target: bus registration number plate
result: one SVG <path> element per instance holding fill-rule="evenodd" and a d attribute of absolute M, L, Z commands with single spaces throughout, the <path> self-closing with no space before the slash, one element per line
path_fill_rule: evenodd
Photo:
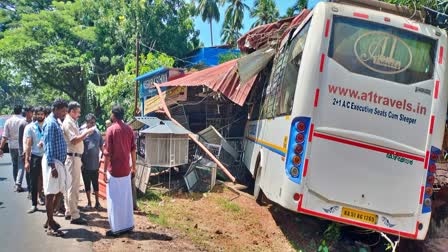
<path fill-rule="evenodd" d="M 367 212 L 343 207 L 341 217 L 343 217 L 359 221 L 372 224 L 377 224 L 378 216 L 375 214 L 374 214 Z"/>

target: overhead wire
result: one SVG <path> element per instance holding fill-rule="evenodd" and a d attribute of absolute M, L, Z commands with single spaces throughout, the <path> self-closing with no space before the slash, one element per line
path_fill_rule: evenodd
<path fill-rule="evenodd" d="M 140 41 L 139 40 L 139 44 L 143 46 L 151 51 L 159 53 L 163 53 L 168 55 L 168 56 L 173 58 L 178 61 L 195 65 L 196 63 L 184 60 L 184 59 L 179 58 L 175 56 L 170 55 L 166 54 L 168 53 L 162 52 L 151 47 L 147 45 Z"/>

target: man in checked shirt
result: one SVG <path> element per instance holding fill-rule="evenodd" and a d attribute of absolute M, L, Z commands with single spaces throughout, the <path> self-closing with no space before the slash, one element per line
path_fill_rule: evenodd
<path fill-rule="evenodd" d="M 42 161 L 42 168 L 43 186 L 46 197 L 47 221 L 43 226 L 48 229 L 47 234 L 60 237 L 65 234 L 59 230 L 60 225 L 54 221 L 53 217 L 54 209 L 57 204 L 60 200 L 63 192 L 65 192 L 67 187 L 67 177 L 66 170 L 63 164 L 65 162 L 67 154 L 67 147 L 62 130 L 58 122 L 58 119 L 62 119 L 66 116 L 68 104 L 64 99 L 56 99 L 53 104 L 53 113 L 48 116 L 43 126 L 43 132 L 44 148 L 45 152 Z"/>

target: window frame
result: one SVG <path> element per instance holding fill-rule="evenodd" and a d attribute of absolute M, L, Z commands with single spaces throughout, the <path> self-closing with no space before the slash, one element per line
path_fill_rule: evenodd
<path fill-rule="evenodd" d="M 308 19 L 303 25 L 299 31 L 295 30 L 291 37 L 288 41 L 288 51 L 287 55 L 291 57 L 295 48 L 301 37 L 305 36 L 305 39 L 299 62 L 302 62 L 303 53 L 305 49 L 305 45 L 308 38 L 308 34 L 311 26 L 311 19 Z M 282 95 L 286 95 L 287 87 L 288 83 L 285 81 L 286 71 L 289 63 L 295 60 L 295 58 L 289 59 L 289 57 L 282 71 L 282 78 L 280 86 L 280 91 L 278 95 L 276 105 L 277 103 L 276 117 L 291 115 L 292 111 L 292 106 L 289 112 L 280 111 L 280 106 L 284 105 L 279 103 L 282 101 Z M 293 102 L 295 98 L 295 92 L 299 83 L 298 82 L 298 77 L 300 69 L 300 64 L 295 75 L 294 91 L 292 98 Z M 295 44 L 293 43 L 295 40 Z"/>

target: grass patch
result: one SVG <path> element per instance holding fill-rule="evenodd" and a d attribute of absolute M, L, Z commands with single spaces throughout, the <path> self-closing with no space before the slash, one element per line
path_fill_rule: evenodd
<path fill-rule="evenodd" d="M 147 190 L 146 193 L 139 198 L 139 201 L 150 201 L 161 202 L 164 197 L 160 191 L 154 190 Z"/>
<path fill-rule="evenodd" d="M 168 220 L 166 215 L 162 213 L 160 214 L 149 213 L 148 216 L 149 220 L 154 223 L 158 224 L 162 226 L 168 226 Z"/>
<path fill-rule="evenodd" d="M 239 205 L 238 204 L 223 198 L 217 198 L 217 200 L 216 200 L 219 206 L 223 208 L 224 210 L 235 213 L 240 213 L 241 211 L 241 209 Z"/>
<path fill-rule="evenodd" d="M 138 202 L 150 222 L 160 226 L 173 228 L 179 230 L 184 234 L 195 244 L 199 247 L 205 250 L 210 251 L 216 250 L 215 239 L 216 235 L 214 232 L 217 227 L 202 219 L 206 217 L 199 212 L 205 211 L 211 214 L 222 213 L 231 218 L 241 214 L 244 210 L 241 206 L 234 202 L 224 198 L 220 195 L 215 193 L 187 193 L 170 196 L 165 195 L 157 190 L 149 190 L 139 198 Z M 209 210 L 204 210 L 204 205 L 209 208 Z"/>

